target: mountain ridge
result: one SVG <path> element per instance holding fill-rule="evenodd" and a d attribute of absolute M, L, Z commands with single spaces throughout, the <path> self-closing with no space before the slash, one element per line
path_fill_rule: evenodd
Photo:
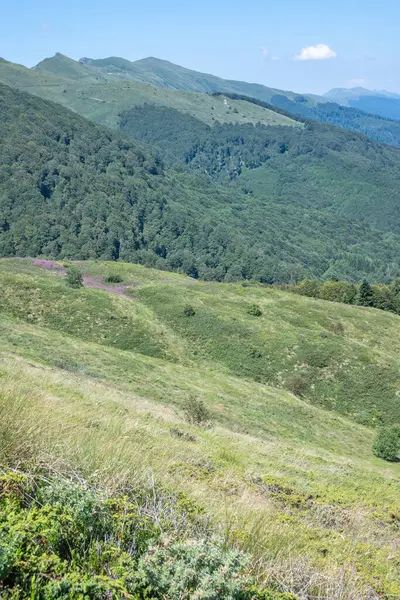
<path fill-rule="evenodd" d="M 326 93 L 323 97 L 338 103 L 343 106 L 350 107 L 370 112 L 385 118 L 396 120 L 400 120 L 400 95 L 382 90 L 370 90 L 360 87 L 355 88 L 336 88 Z"/>
<path fill-rule="evenodd" d="M 54 81 L 55 63 L 61 63 L 59 54 L 41 63 L 40 69 L 11 72 L 13 63 L 9 63 L 8 72 L 0 67 L 0 81 L 22 89 L 26 88 L 35 93 L 69 106 L 88 117 L 87 109 L 79 101 L 77 106 L 68 105 L 69 98 L 62 96 L 65 88 L 68 95 L 68 86 L 81 85 L 86 89 L 92 86 L 101 85 L 111 86 L 131 82 L 138 82 L 152 85 L 158 88 L 206 93 L 220 92 L 237 94 L 255 98 L 296 115 L 322 122 L 330 123 L 348 130 L 357 131 L 381 142 L 393 145 L 400 146 L 400 126 L 399 121 L 365 112 L 353 107 L 349 107 L 330 102 L 323 102 L 321 98 L 269 88 L 261 84 L 227 80 L 188 69 L 167 61 L 153 57 L 133 62 L 115 57 L 107 59 L 83 59 L 83 64 L 74 60 L 73 70 L 80 69 L 79 73 L 82 78 L 72 78 L 65 82 L 66 76 Z M 99 108 L 96 104 L 103 101 L 94 90 L 89 96 L 92 100 L 92 110 L 96 114 Z M 32 79 L 32 72 L 40 76 L 40 70 L 47 81 L 37 81 L 36 88 Z M 67 69 L 63 65 L 61 75 L 67 75 L 72 66 L 70 61 Z M 70 92 L 79 96 L 80 90 L 75 87 Z M 124 66 L 129 65 L 129 72 L 123 69 L 120 60 Z M 115 63 L 113 69 L 109 71 L 111 63 Z M 58 84 L 59 92 L 55 91 Z"/>

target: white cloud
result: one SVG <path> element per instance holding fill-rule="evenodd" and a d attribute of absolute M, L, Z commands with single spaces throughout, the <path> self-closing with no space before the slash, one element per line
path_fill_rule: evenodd
<path fill-rule="evenodd" d="M 280 57 L 278 56 L 272 56 L 271 59 L 272 61 L 276 61 L 280 60 Z"/>
<path fill-rule="evenodd" d="M 318 45 L 306 47 L 302 49 L 300 54 L 295 56 L 294 60 L 300 61 L 317 60 L 325 60 L 336 57 L 337 53 L 333 50 L 326 44 L 316 44 Z"/>
<path fill-rule="evenodd" d="M 349 80 L 348 79 L 348 84 L 354 86 L 360 86 L 366 83 L 366 80 L 363 78 L 353 78 Z"/>

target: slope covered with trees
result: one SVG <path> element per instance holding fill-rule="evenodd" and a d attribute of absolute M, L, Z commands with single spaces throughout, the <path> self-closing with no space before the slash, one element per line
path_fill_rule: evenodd
<path fill-rule="evenodd" d="M 131 108 L 120 116 L 123 131 L 157 147 L 165 160 L 182 165 L 208 175 L 211 179 L 229 183 L 230 189 L 244 189 L 249 204 L 257 202 L 258 214 L 264 212 L 263 222 L 267 222 L 273 217 L 287 239 L 298 239 L 298 253 L 305 251 L 308 255 L 306 260 L 315 274 L 357 280 L 362 271 L 369 277 L 378 267 L 381 279 L 391 279 L 398 274 L 398 238 L 400 223 L 400 201 L 397 182 L 400 176 L 400 153 L 396 150 L 373 142 L 365 137 L 329 126 L 308 121 L 303 128 L 253 126 L 249 125 L 217 124 L 210 128 L 191 117 L 172 110 L 153 106 Z M 325 263 L 321 249 L 321 240 L 330 241 L 331 248 L 337 248 L 334 261 Z M 382 231 L 382 253 L 378 246 L 372 249 L 373 232 Z M 273 234 L 269 239 L 279 247 L 279 242 Z M 316 261 L 311 255 L 314 251 L 320 254 Z"/>
<path fill-rule="evenodd" d="M 246 180 L 250 183 L 253 175 L 249 171 L 265 165 L 265 169 L 254 175 L 260 185 L 265 184 L 266 195 L 279 194 L 278 189 L 271 190 L 271 181 L 275 182 L 275 188 L 284 189 L 284 200 L 323 209 L 327 203 L 334 209 L 340 207 L 343 215 L 358 219 L 365 215 L 369 222 L 395 232 L 400 232 L 400 197 L 397 184 L 400 176 L 400 152 L 374 142 L 363 136 L 307 120 L 304 127 L 276 127 L 246 124 L 217 123 L 212 127 L 208 127 L 194 118 L 171 109 L 148 105 L 123 112 L 120 119 L 121 129 L 132 136 L 156 146 L 167 160 L 189 165 L 213 177 L 234 179 L 247 169 Z M 320 173 L 318 184 L 313 186 L 314 174 L 317 169 Z M 232 99 L 232 106 L 234 111 L 236 100 Z"/>
<path fill-rule="evenodd" d="M 316 139 L 311 128 L 304 130 L 305 138 L 291 138 L 293 127 L 261 128 L 251 126 L 218 126 L 212 129 L 199 122 L 198 130 L 206 134 L 204 147 L 188 162 L 199 163 L 192 173 L 184 172 L 185 157 L 178 158 L 182 166 L 165 168 L 157 155 L 129 140 L 97 126 L 59 106 L 2 86 L 1 95 L 0 244 L 2 256 L 12 255 L 116 259 L 140 262 L 160 268 L 179 269 L 194 277 L 229 281 L 250 278 L 266 282 L 285 282 L 329 274 L 337 268 L 339 278 L 382 280 L 394 277 L 397 273 L 400 253 L 399 236 L 385 221 L 392 215 L 394 223 L 398 222 L 390 169 L 375 170 L 383 182 L 379 198 L 394 198 L 380 205 L 381 222 L 371 208 L 375 197 L 369 189 L 369 196 L 348 199 L 350 209 L 340 202 L 331 206 L 329 197 L 340 191 L 331 172 L 325 182 L 319 182 L 319 190 L 324 189 L 325 196 L 308 196 L 306 183 L 287 199 L 273 189 L 255 193 L 256 183 L 225 185 L 224 172 L 235 179 L 234 169 L 243 162 L 244 173 L 236 179 L 244 182 L 246 173 L 254 175 L 275 162 L 284 174 L 286 186 L 289 172 L 301 179 L 302 171 L 290 162 L 292 153 L 299 165 L 308 163 Z M 368 143 L 366 147 L 375 162 L 383 152 L 388 153 L 388 163 L 395 172 L 398 167 L 398 152 Z M 226 170 L 221 168 L 221 148 L 231 148 Z M 326 140 L 318 150 L 335 157 L 335 150 L 326 146 Z M 214 168 L 216 182 L 203 172 Z M 273 170 L 266 181 L 272 185 L 277 174 Z M 348 185 L 354 182 L 352 170 L 347 170 Z M 347 151 L 358 144 L 349 136 Z M 355 152 L 353 159 L 361 164 L 365 159 Z M 339 176 L 347 172 L 344 160 Z M 168 121 L 161 113 L 166 128 Z M 177 138 L 177 153 L 181 141 Z M 359 218 L 363 209 L 365 218 Z"/>
<path fill-rule="evenodd" d="M 211 252 L 208 245 L 223 222 L 235 220 L 230 210 L 228 194 L 215 186 L 201 184 L 194 178 L 165 172 L 159 159 L 133 142 L 115 135 L 56 105 L 2 86 L 0 119 L 2 160 L 0 174 L 1 223 L 0 232 L 1 254 L 97 257 L 153 262 L 160 266 L 170 260 L 190 271 L 193 260 L 192 249 L 197 249 L 201 264 Z M 227 263 L 235 247 L 246 247 L 246 236 L 238 234 L 225 249 Z"/>

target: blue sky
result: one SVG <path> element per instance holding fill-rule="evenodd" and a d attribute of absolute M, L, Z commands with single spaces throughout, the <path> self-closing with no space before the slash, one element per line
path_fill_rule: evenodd
<path fill-rule="evenodd" d="M 148 56 L 163 58 L 190 68 L 228 78 L 259 82 L 269 86 L 301 92 L 322 93 L 333 87 L 351 87 L 355 85 L 400 92 L 400 44 L 398 30 L 400 19 L 400 0 L 330 0 L 273 0 L 202 0 L 195 2 L 179 0 L 162 1 L 108 0 L 14 0 L 1 7 L 0 28 L 0 56 L 31 67 L 45 57 L 60 52 L 76 59 L 84 56 L 98 58 L 112 55 L 134 60 Z"/>

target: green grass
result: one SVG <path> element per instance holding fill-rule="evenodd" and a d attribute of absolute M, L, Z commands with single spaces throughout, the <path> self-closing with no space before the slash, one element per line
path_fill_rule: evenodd
<path fill-rule="evenodd" d="M 134 82 L 104 82 L 92 83 L 88 80 L 84 82 L 63 84 L 59 86 L 31 87 L 26 90 L 23 85 L 21 89 L 59 103 L 71 109 L 85 117 L 115 129 L 119 129 L 119 113 L 136 105 L 151 104 L 173 108 L 181 112 L 187 113 L 210 125 L 216 121 L 234 123 L 261 123 L 265 125 L 277 125 L 302 126 L 301 123 L 272 111 L 244 101 L 232 101 L 222 96 L 216 97 L 199 93 L 172 90 L 164 88 L 153 87 L 149 84 Z"/>
<path fill-rule="evenodd" d="M 99 73 L 64 56 L 60 55 L 43 61 L 33 70 L 0 59 L 0 81 L 6 84 L 61 104 L 85 117 L 115 129 L 119 129 L 119 113 L 136 105 L 151 104 L 172 108 L 191 115 L 210 125 L 216 121 L 234 123 L 261 123 L 265 125 L 282 125 L 302 127 L 301 123 L 273 111 L 242 100 L 233 102 L 224 96 L 216 97 L 199 92 L 178 90 L 155 86 L 145 82 L 129 80 L 118 81 L 106 81 L 111 78 L 105 73 Z"/>
<path fill-rule="evenodd" d="M 255 570 L 281 581 L 290 590 L 299 591 L 303 584 L 311 595 L 353 599 L 367 598 L 368 587 L 380 592 L 399 594 L 398 575 L 399 464 L 386 463 L 371 454 L 375 431 L 327 407 L 358 416 L 365 408 L 368 387 L 381 368 L 391 375 L 390 384 L 372 399 L 384 416 L 397 408 L 388 391 L 398 386 L 399 318 L 382 312 L 309 299 L 266 287 L 200 283 L 183 276 L 120 263 L 80 263 L 81 269 L 99 278 L 117 272 L 131 289 L 136 301 L 99 290 L 70 290 L 56 273 L 44 271 L 27 260 L 1 260 L 0 265 L 0 463 L 22 467 L 33 462 L 72 466 L 86 478 L 95 473 L 100 484 L 111 489 L 151 473 L 161 485 L 181 490 L 204 507 L 216 532 L 253 554 Z M 182 408 L 191 394 L 205 401 L 215 425 L 209 430 L 186 423 Z M 296 367 L 310 376 L 310 387 L 301 399 L 285 390 L 286 372 L 294 373 Z M 332 334 L 328 326 L 340 319 L 344 326 L 343 337 Z M 251 316 L 246 309 L 254 303 L 262 308 L 262 316 Z M 195 307 L 195 316 L 182 315 L 186 303 Z M 340 392 L 351 381 L 355 395 Z M 142 341 L 131 332 L 136 329 L 143 333 Z"/>
<path fill-rule="evenodd" d="M 167 359 L 169 363 L 209 369 L 294 392 L 303 399 L 317 406 L 345 414 L 359 422 L 371 425 L 400 420 L 398 397 L 400 354 L 400 321 L 397 316 L 380 311 L 309 299 L 273 288 L 253 285 L 204 283 L 188 278 L 129 265 L 105 263 L 78 263 L 86 273 L 96 277 L 108 275 L 115 269 L 129 287 L 128 292 L 135 300 L 90 289 L 78 290 L 69 289 L 59 275 L 45 272 L 23 260 L 3 260 L 1 264 L 0 281 L 2 288 L 0 307 L 5 314 L 32 324 L 70 335 L 81 340 L 157 358 Z M 259 317 L 249 314 L 249 308 L 256 303 L 263 311 Z M 195 308 L 195 316 L 186 316 L 184 310 L 188 304 Z M 336 323 L 342 323 L 344 329 L 337 333 L 333 332 Z"/>

